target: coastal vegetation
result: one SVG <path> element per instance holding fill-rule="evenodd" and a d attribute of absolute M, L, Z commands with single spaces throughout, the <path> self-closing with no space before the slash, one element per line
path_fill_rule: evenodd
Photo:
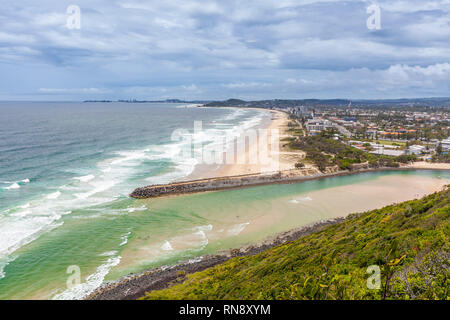
<path fill-rule="evenodd" d="M 325 172 L 328 167 L 337 166 L 342 170 L 351 170 L 355 168 L 355 165 L 366 163 L 370 168 L 387 167 L 399 167 L 401 163 L 406 163 L 417 160 L 414 155 L 397 157 L 385 155 L 372 154 L 351 146 L 345 144 L 338 140 L 333 139 L 334 130 L 322 131 L 319 135 L 311 136 L 299 137 L 295 139 L 291 139 L 288 144 L 289 148 L 295 150 L 301 150 L 307 153 L 305 160 L 314 164 L 320 171 Z"/>
<path fill-rule="evenodd" d="M 450 163 L 450 155 L 448 151 L 444 152 L 443 149 L 442 144 L 439 144 L 436 149 L 436 153 L 433 157 L 432 160 L 433 162 L 444 163 Z"/>
<path fill-rule="evenodd" d="M 313 233 L 295 240 L 266 250 L 253 256 L 235 257 L 224 263 L 197 273 L 182 276 L 176 284 L 166 289 L 148 293 L 141 299 L 322 299 L 450 299 L 450 293 L 450 188 L 430 195 L 418 200 L 414 200 L 358 214 L 352 214 L 342 222 L 324 227 Z M 380 271 L 378 285 L 372 281 L 377 276 L 376 269 Z"/>

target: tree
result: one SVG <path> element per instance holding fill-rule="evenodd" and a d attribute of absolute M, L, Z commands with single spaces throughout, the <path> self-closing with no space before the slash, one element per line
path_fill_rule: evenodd
<path fill-rule="evenodd" d="M 439 157 L 441 155 L 443 150 L 442 149 L 442 143 L 439 143 L 439 144 L 436 149 L 436 152 Z"/>
<path fill-rule="evenodd" d="M 305 166 L 305 164 L 301 162 L 299 162 L 295 164 L 295 168 L 298 169 L 304 168 Z"/>

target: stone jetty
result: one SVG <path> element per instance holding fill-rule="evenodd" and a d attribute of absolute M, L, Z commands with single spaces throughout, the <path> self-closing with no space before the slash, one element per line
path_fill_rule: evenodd
<path fill-rule="evenodd" d="M 410 165 L 406 165 L 399 167 L 385 167 L 371 168 L 367 163 L 352 166 L 349 170 L 341 170 L 336 166 L 327 168 L 325 172 L 321 172 L 315 168 L 310 168 L 280 171 L 275 173 L 265 174 L 254 174 L 235 176 L 213 178 L 174 183 L 162 185 L 155 185 L 138 188 L 131 193 L 130 197 L 138 199 L 154 198 L 163 196 L 221 190 L 254 186 L 272 184 L 286 184 L 321 179 L 329 177 L 338 176 L 350 175 L 367 172 L 384 171 L 412 171 L 420 169 L 425 170 L 435 170 L 434 168 L 422 167 L 414 167 Z M 440 170 L 449 170 L 447 167 Z"/>
<path fill-rule="evenodd" d="M 182 194 L 199 192 L 212 191 L 236 188 L 281 183 L 292 183 L 317 178 L 325 175 L 314 169 L 305 169 L 301 170 L 294 170 L 284 171 L 268 174 L 254 174 L 205 179 L 161 185 L 155 185 L 139 188 L 138 188 L 129 195 L 134 198 L 141 199 L 158 197 L 166 195 Z"/>
<path fill-rule="evenodd" d="M 434 170 L 436 169 L 425 167 L 414 167 L 410 165 L 406 165 L 399 167 L 386 167 L 370 168 L 367 162 L 353 167 L 349 170 L 340 170 L 337 166 L 327 168 L 325 172 L 321 172 L 315 168 L 311 168 L 280 171 L 275 173 L 265 174 L 254 174 L 206 179 L 196 180 L 160 185 L 155 185 L 136 189 L 129 196 L 137 199 L 155 198 L 167 195 L 175 195 L 180 194 L 231 189 L 256 186 L 270 184 L 287 184 L 338 176 L 343 176 L 367 172 L 382 171 L 412 171 L 420 169 L 425 170 Z M 440 170 L 449 170 L 447 167 Z"/>

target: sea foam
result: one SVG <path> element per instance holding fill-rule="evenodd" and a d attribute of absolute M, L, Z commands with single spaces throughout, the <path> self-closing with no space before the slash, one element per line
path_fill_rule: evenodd
<path fill-rule="evenodd" d="M 79 180 L 81 182 L 87 182 L 92 180 L 96 177 L 95 176 L 91 174 L 89 175 L 79 177 L 75 177 L 72 179 Z"/>
<path fill-rule="evenodd" d="M 28 179 L 25 179 L 15 182 L 2 181 L 2 183 L 10 183 L 10 185 L 6 187 L 3 187 L 3 189 L 7 190 L 11 190 L 20 189 L 21 187 L 21 185 L 23 185 L 27 183 L 30 183 L 30 179 L 26 178 Z"/>
<path fill-rule="evenodd" d="M 129 237 L 131 234 L 131 232 L 129 232 L 127 233 L 121 237 L 121 244 L 120 242 L 119 246 L 123 246 L 127 244 L 128 242 Z"/>
<path fill-rule="evenodd" d="M 290 200 L 289 202 L 295 204 L 297 204 L 301 202 L 312 201 L 312 198 L 310 197 L 301 197 L 303 198 L 298 198 Z"/>
<path fill-rule="evenodd" d="M 56 300 L 78 300 L 90 294 L 97 288 L 101 286 L 106 276 L 110 271 L 111 269 L 119 264 L 121 260 L 120 255 L 115 257 L 111 257 L 103 264 L 98 267 L 94 273 L 87 277 L 85 282 L 74 286 L 70 288 L 59 294 L 56 295 L 51 299 Z"/>
<path fill-rule="evenodd" d="M 169 241 L 165 241 L 163 245 L 161 247 L 162 250 L 167 251 L 172 251 L 174 250 L 172 246 Z"/>
<path fill-rule="evenodd" d="M 246 223 L 238 224 L 234 226 L 228 230 L 228 235 L 232 236 L 236 236 L 240 234 L 250 223 L 248 222 Z"/>
<path fill-rule="evenodd" d="M 50 193 L 47 197 L 47 199 L 53 200 L 54 199 L 60 198 L 58 197 L 62 194 L 60 193 L 62 192 L 58 191 L 56 192 L 55 192 L 51 194 Z"/>
<path fill-rule="evenodd" d="M 20 185 L 18 183 L 14 183 L 9 186 L 7 187 L 4 187 L 5 190 L 9 190 L 18 189 L 20 188 Z"/>

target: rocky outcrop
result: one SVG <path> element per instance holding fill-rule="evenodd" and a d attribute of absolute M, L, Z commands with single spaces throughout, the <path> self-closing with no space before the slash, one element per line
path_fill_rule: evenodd
<path fill-rule="evenodd" d="M 352 164 L 350 165 L 350 169 L 353 171 L 358 170 L 369 169 L 370 167 L 369 162 L 364 162 L 366 163 L 358 163 Z"/>

